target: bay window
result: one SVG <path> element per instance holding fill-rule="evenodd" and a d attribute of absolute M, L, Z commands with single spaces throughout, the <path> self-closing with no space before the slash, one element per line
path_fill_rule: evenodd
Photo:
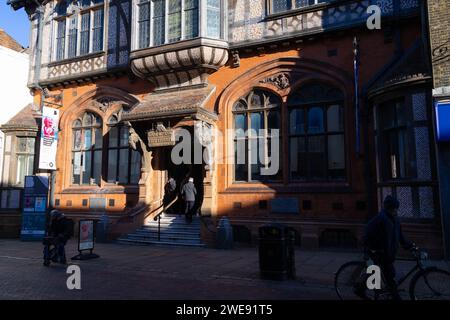
<path fill-rule="evenodd" d="M 221 12 L 222 0 L 138 0 L 136 17 L 137 33 L 136 45 L 139 49 L 171 43 L 203 36 L 209 37 L 217 39 L 223 37 L 221 30 Z M 205 25 L 205 30 L 201 33 L 200 11 L 206 20 Z"/>
<path fill-rule="evenodd" d="M 74 57 L 102 51 L 104 44 L 103 34 L 104 26 L 104 7 L 103 0 L 80 0 L 72 2 L 63 1 L 58 4 L 56 9 L 55 26 L 55 37 L 54 60 L 56 61 Z"/>

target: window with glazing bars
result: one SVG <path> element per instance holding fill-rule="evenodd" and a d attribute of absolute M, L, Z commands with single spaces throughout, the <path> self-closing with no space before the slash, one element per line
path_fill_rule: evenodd
<path fill-rule="evenodd" d="M 56 48 L 56 59 L 59 60 L 64 59 L 65 53 L 65 30 L 66 20 L 64 19 L 62 20 L 58 20 L 57 23 L 57 27 Z"/>
<path fill-rule="evenodd" d="M 286 11 L 305 7 L 321 3 L 327 2 L 329 0 L 268 0 L 269 3 L 270 13 L 277 13 Z"/>
<path fill-rule="evenodd" d="M 56 38 L 55 59 L 56 61 L 68 58 L 72 58 L 81 55 L 98 52 L 103 50 L 103 31 L 104 17 L 103 0 L 83 0 L 78 3 L 81 4 L 78 11 L 69 10 L 69 2 L 65 1 L 59 2 L 56 9 L 57 17 L 55 18 L 56 28 Z"/>
<path fill-rule="evenodd" d="M 80 55 L 88 54 L 89 52 L 90 40 L 90 12 L 86 12 L 81 15 L 81 20 L 80 41 Z"/>
<path fill-rule="evenodd" d="M 102 50 L 103 48 L 103 7 L 102 9 L 94 10 L 93 13 L 93 28 L 92 26 L 93 37 L 92 52 L 97 52 Z"/>
<path fill-rule="evenodd" d="M 281 159 L 281 154 L 271 155 L 271 145 L 274 139 L 278 139 L 279 148 L 281 148 L 281 116 L 280 112 L 281 104 L 281 99 L 272 93 L 262 90 L 254 90 L 234 104 L 233 108 L 234 124 L 234 151 L 235 175 L 234 179 L 236 182 L 265 181 L 276 181 L 282 180 Z M 281 166 L 274 175 L 263 175 L 260 169 L 265 168 L 272 156 L 279 157 L 278 162 Z"/>
<path fill-rule="evenodd" d="M 72 58 L 76 56 L 77 54 L 77 16 L 75 15 L 73 16 L 72 16 L 68 19 L 69 23 L 68 40 L 68 58 Z"/>
<path fill-rule="evenodd" d="M 207 0 L 207 36 L 209 37 L 216 38 L 220 38 L 221 36 L 221 0 Z"/>
<path fill-rule="evenodd" d="M 138 9 L 137 21 L 138 29 L 138 35 L 137 44 L 138 48 L 144 48 L 152 46 L 158 46 L 163 44 L 175 42 L 184 39 L 196 38 L 199 34 L 199 0 L 141 0 L 137 5 Z"/>
<path fill-rule="evenodd" d="M 15 180 L 16 185 L 23 186 L 24 182 L 24 177 L 28 175 L 33 175 L 34 164 L 35 142 L 35 137 L 17 137 L 17 149 L 16 153 L 17 159 L 16 182 Z"/>
<path fill-rule="evenodd" d="M 119 123 L 116 117 L 112 116 L 108 123 L 109 128 L 108 135 L 108 154 L 107 181 L 108 183 L 129 184 L 137 184 L 140 176 L 140 164 L 141 158 L 139 152 L 138 152 L 129 148 L 129 127 Z"/>
<path fill-rule="evenodd" d="M 100 184 L 102 163 L 102 148 L 103 144 L 102 127 L 102 121 L 100 117 L 93 113 L 87 112 L 80 118 L 75 120 L 73 123 L 72 168 L 72 184 L 79 185 L 83 185 Z"/>
<path fill-rule="evenodd" d="M 345 166 L 344 120 L 343 95 L 340 90 L 323 84 L 308 84 L 298 89 L 288 100 L 289 116 L 289 146 L 290 154 L 289 167 L 291 180 L 312 181 L 324 181 L 345 180 L 346 175 Z"/>

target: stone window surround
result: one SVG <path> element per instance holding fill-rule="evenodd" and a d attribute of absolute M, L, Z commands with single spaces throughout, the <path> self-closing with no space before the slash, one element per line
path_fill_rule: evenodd
<path fill-rule="evenodd" d="M 231 109 L 236 101 L 247 92 L 255 88 L 271 91 L 282 98 L 282 110 L 287 108 L 287 97 L 298 88 L 309 82 L 322 81 L 341 90 L 344 95 L 343 100 L 344 115 L 345 119 L 350 118 L 353 111 L 353 86 L 352 79 L 341 69 L 329 64 L 319 64 L 313 59 L 300 59 L 292 57 L 283 57 L 266 62 L 238 76 L 223 92 L 217 103 L 215 110 L 219 117 L 224 117 L 224 123 L 225 127 L 231 127 L 233 121 Z M 319 193 L 335 192 L 340 193 L 350 193 L 354 191 L 352 185 L 354 180 L 350 169 L 355 158 L 353 155 L 353 134 L 352 123 L 345 122 L 345 145 L 349 147 L 345 156 L 346 170 L 345 181 L 307 182 L 289 181 L 287 170 L 283 170 L 283 182 L 264 183 L 258 182 L 234 182 L 232 173 L 235 167 L 231 164 L 224 165 L 224 185 L 220 193 L 243 193 L 266 192 L 290 193 L 292 188 L 296 188 L 297 192 L 302 193 L 314 192 Z M 277 82 L 265 81 L 269 79 L 273 79 L 279 74 L 287 74 L 290 79 L 288 86 L 279 86 Z M 228 138 L 226 139 L 224 150 L 228 158 L 230 150 Z M 282 153 L 287 154 L 288 148 L 287 144 L 283 142 L 281 147 Z M 287 126 L 283 126 L 281 135 L 287 135 Z M 284 160 L 283 168 L 287 165 Z M 283 114 L 281 119 L 285 119 Z"/>
<path fill-rule="evenodd" d="M 107 167 L 105 167 L 104 158 L 107 154 L 108 150 L 108 142 L 107 136 L 112 124 L 107 123 L 110 118 L 120 113 L 121 106 L 112 108 L 105 113 L 99 110 L 95 110 L 94 108 L 90 107 L 81 108 L 75 117 L 72 118 L 72 122 L 69 122 L 69 124 L 81 117 L 86 113 L 93 113 L 101 119 L 102 135 L 103 142 L 102 147 L 102 162 L 100 179 L 100 183 L 82 184 L 76 184 L 72 183 L 72 165 L 71 160 L 65 168 L 70 168 L 69 173 L 69 180 L 67 184 L 68 187 L 63 189 L 62 193 L 76 193 L 79 191 L 91 193 L 100 193 L 107 189 L 109 193 L 123 193 L 127 190 L 135 191 L 134 187 L 138 185 L 128 184 L 122 184 L 107 182 L 104 175 L 107 174 Z M 72 152 L 73 144 L 73 129 L 71 125 L 66 130 L 69 134 L 69 140 L 65 140 L 71 145 L 66 145 L 66 149 Z M 72 160 L 72 154 L 70 158 Z"/>
<path fill-rule="evenodd" d="M 101 115 L 103 120 L 107 119 L 121 108 L 127 108 L 140 102 L 137 98 L 125 91 L 117 88 L 106 86 L 102 86 L 85 93 L 76 99 L 72 104 L 67 107 L 62 115 L 60 122 L 60 144 L 57 156 L 61 164 L 58 176 L 59 185 L 55 192 L 62 194 L 63 193 L 75 194 L 78 193 L 101 194 L 121 194 L 128 193 L 132 194 L 137 192 L 137 186 L 130 186 L 111 184 L 106 184 L 103 180 L 100 186 L 83 186 L 71 185 L 71 156 L 70 151 L 72 147 L 72 122 L 84 112 L 93 112 Z"/>

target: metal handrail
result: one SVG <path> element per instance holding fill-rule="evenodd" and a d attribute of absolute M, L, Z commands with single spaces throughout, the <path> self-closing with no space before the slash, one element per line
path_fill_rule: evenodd
<path fill-rule="evenodd" d="M 161 237 L 160 239 L 161 233 L 161 227 L 160 223 L 161 219 L 161 215 L 168 209 L 175 204 L 178 199 L 178 194 L 168 205 L 164 207 L 164 204 L 159 207 L 159 208 L 163 207 L 163 209 L 162 211 L 155 215 L 154 219 L 153 217 L 154 221 L 158 220 L 158 241 L 161 241 Z"/>

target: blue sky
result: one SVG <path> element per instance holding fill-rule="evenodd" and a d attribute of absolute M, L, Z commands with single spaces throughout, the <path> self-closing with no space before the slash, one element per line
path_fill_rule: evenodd
<path fill-rule="evenodd" d="M 29 37 L 29 21 L 24 9 L 21 9 L 15 12 L 11 7 L 6 5 L 6 0 L 0 0 L 0 28 L 2 28 L 19 43 L 24 47 L 28 47 Z"/>

